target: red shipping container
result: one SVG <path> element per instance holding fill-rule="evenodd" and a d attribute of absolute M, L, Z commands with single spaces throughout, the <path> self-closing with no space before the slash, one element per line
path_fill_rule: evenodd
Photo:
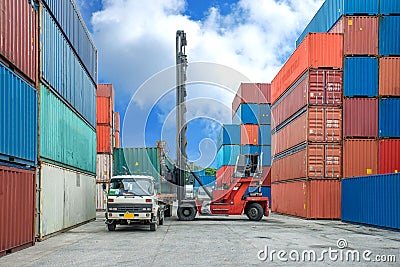
<path fill-rule="evenodd" d="M 111 99 L 110 97 L 105 97 L 97 96 L 96 99 L 96 123 L 99 124 L 112 126 L 113 112 L 113 108 L 112 104 Z"/>
<path fill-rule="evenodd" d="M 120 114 L 118 112 L 114 112 L 114 131 L 116 131 L 120 132 Z"/>
<path fill-rule="evenodd" d="M 116 148 L 120 148 L 120 132 L 118 131 L 117 130 L 114 134 L 114 142 L 115 140 L 114 147 Z"/>
<path fill-rule="evenodd" d="M 234 174 L 235 166 L 223 166 L 217 170 L 216 173 L 216 187 L 219 188 L 224 187 L 222 188 L 227 188 L 231 185 L 232 181 L 232 175 Z"/>
<path fill-rule="evenodd" d="M 308 144 L 303 148 L 296 149 L 292 152 L 288 151 L 288 155 L 280 158 L 274 159 L 272 163 L 271 182 L 279 182 L 296 179 L 302 179 L 306 178 L 311 179 L 337 179 L 341 178 L 342 150 L 342 146 L 339 144 L 332 143 L 330 144 Z"/>
<path fill-rule="evenodd" d="M 27 80 L 31 85 L 35 86 L 37 79 L 39 66 L 38 65 L 38 13 L 29 1 L 5 0 L 0 0 L 0 60 L 5 62 L 6 64 L 9 62 L 16 67 L 15 72 Z"/>
<path fill-rule="evenodd" d="M 35 205 L 35 186 L 36 180 L 34 171 L 23 170 L 19 169 L 0 166 L 0 250 L 0 256 L 5 255 L 8 250 L 15 251 L 19 249 L 34 245 Z"/>
<path fill-rule="evenodd" d="M 379 59 L 379 96 L 400 96 L 400 57 L 383 57 Z"/>
<path fill-rule="evenodd" d="M 379 165 L 378 163 L 379 174 L 391 173 L 395 173 L 400 172 L 400 139 L 384 139 L 379 141 Z"/>
<path fill-rule="evenodd" d="M 344 55 L 372 55 L 370 56 L 378 55 L 378 28 L 379 18 L 376 16 L 343 16 L 335 25 L 329 32 L 332 33 L 338 33 L 343 34 L 343 49 Z"/>
<path fill-rule="evenodd" d="M 261 178 L 262 184 L 262 186 L 270 186 L 271 184 L 271 167 L 267 166 L 263 166 L 262 174 Z"/>
<path fill-rule="evenodd" d="M 232 103 L 232 118 L 237 110 L 240 104 L 245 103 L 252 103 L 257 104 L 266 103 L 270 103 L 271 89 L 271 85 L 264 83 L 241 83 L 235 96 Z"/>
<path fill-rule="evenodd" d="M 272 117 L 273 117 L 272 124 L 273 129 L 281 124 L 293 115 L 303 107 L 310 104 L 315 105 L 341 105 L 342 101 L 342 96 L 343 84 L 342 79 L 343 75 L 342 71 L 332 70 L 314 69 L 316 70 L 309 70 L 285 93 L 285 97 L 281 98 L 271 107 Z"/>
<path fill-rule="evenodd" d="M 343 178 L 355 177 L 359 176 L 363 176 L 371 174 L 378 174 L 378 140 L 358 139 L 349 139 L 343 141 Z"/>
<path fill-rule="evenodd" d="M 296 181 L 285 183 L 271 184 L 271 195 L 273 196 L 272 207 L 272 211 L 285 214 L 292 215 L 309 219 L 341 219 L 341 184 L 340 180 L 311 180 L 307 181 Z"/>
<path fill-rule="evenodd" d="M 111 154 L 112 152 L 112 137 L 113 139 L 112 131 L 112 127 L 107 125 L 97 125 L 96 129 L 97 143 L 97 153 L 107 153 Z"/>
<path fill-rule="evenodd" d="M 306 37 L 284 65 L 272 81 L 271 88 L 271 100 L 273 104 L 277 101 L 280 96 L 308 69 L 313 68 L 325 68 L 342 69 L 343 45 L 343 36 L 340 34 L 318 33 L 310 33 Z"/>
<path fill-rule="evenodd" d="M 258 131 L 258 125 L 246 124 L 242 124 L 240 128 L 241 130 L 241 137 L 240 135 L 241 141 L 241 145 L 257 145 L 259 144 L 258 139 L 259 136 Z"/>
<path fill-rule="evenodd" d="M 370 98 L 345 98 L 343 102 L 343 134 L 344 138 L 349 137 L 368 137 L 377 138 L 378 134 L 378 100 Z"/>

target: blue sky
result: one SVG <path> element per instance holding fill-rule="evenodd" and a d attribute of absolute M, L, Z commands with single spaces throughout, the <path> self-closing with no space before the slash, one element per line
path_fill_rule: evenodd
<path fill-rule="evenodd" d="M 115 90 L 115 108 L 122 116 L 126 113 L 122 135 L 123 146 L 154 146 L 157 139 L 164 138 L 168 142 L 171 156 L 174 157 L 175 142 L 174 113 L 174 93 L 169 91 L 174 86 L 175 42 L 175 33 L 177 29 L 185 30 L 188 39 L 187 54 L 190 63 L 199 61 L 225 65 L 232 69 L 225 68 L 219 75 L 226 76 L 223 82 L 212 76 L 220 71 L 218 67 L 202 67 L 194 72 L 195 67 L 188 66 L 189 76 L 196 76 L 206 81 L 188 86 L 189 97 L 192 101 L 188 111 L 188 117 L 193 118 L 188 127 L 188 151 L 189 159 L 204 167 L 211 164 L 216 152 L 214 143 L 218 130 L 218 125 L 230 122 L 230 108 L 233 95 L 232 91 L 236 90 L 240 82 L 250 81 L 257 82 L 270 82 L 286 59 L 294 51 L 294 42 L 321 4 L 323 0 L 242 0 L 238 1 L 196 0 L 75 0 L 98 49 L 99 65 L 99 83 L 113 83 Z M 225 84 L 227 88 L 213 85 L 214 82 Z"/>

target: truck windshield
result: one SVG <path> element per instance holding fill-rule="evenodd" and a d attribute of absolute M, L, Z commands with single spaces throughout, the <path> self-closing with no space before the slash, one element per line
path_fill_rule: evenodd
<path fill-rule="evenodd" d="M 153 183 L 150 179 L 138 178 L 123 178 L 119 179 L 111 179 L 110 184 L 109 195 L 115 195 L 119 196 L 124 195 L 147 196 L 153 195 L 154 191 L 154 187 Z"/>

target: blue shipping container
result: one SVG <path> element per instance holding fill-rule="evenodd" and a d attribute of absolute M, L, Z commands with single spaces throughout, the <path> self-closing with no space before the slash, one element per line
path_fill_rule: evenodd
<path fill-rule="evenodd" d="M 41 44 L 42 70 L 41 74 L 42 78 L 84 118 L 94 127 L 96 122 L 96 87 L 83 68 L 81 64 L 49 13 L 46 8 L 42 8 L 41 17 L 41 32 L 40 36 Z"/>
<path fill-rule="evenodd" d="M 360 14 L 371 15 L 375 15 L 379 13 L 379 0 L 326 0 L 299 37 L 296 42 L 296 47 L 298 47 L 307 34 L 311 32 L 328 32 L 335 24 L 339 20 L 342 15 L 353 15 Z"/>
<path fill-rule="evenodd" d="M 400 1 L 396 0 L 381 0 L 379 1 L 380 5 L 380 14 L 386 15 L 395 14 L 400 14 Z"/>
<path fill-rule="evenodd" d="M 223 145 L 232 145 L 230 144 L 239 145 L 240 143 L 240 125 L 232 124 L 225 124 L 227 125 L 222 125 L 222 127 L 218 136 L 217 143 L 217 148 L 219 148 Z"/>
<path fill-rule="evenodd" d="M 400 56 L 400 16 L 384 16 L 380 18 L 379 25 L 379 54 L 383 56 Z"/>
<path fill-rule="evenodd" d="M 270 104 L 259 104 L 258 110 L 259 108 L 258 120 L 258 124 L 266 125 L 270 125 L 271 123 L 271 108 Z"/>
<path fill-rule="evenodd" d="M 194 173 L 198 176 L 205 176 L 205 170 L 204 169 L 202 170 L 195 170 Z"/>
<path fill-rule="evenodd" d="M 44 0 L 52 14 L 61 27 L 63 32 L 72 45 L 78 56 L 95 83 L 97 83 L 97 50 L 92 40 L 84 22 L 73 0 Z"/>
<path fill-rule="evenodd" d="M 37 112 L 38 100 L 37 91 L 4 65 L 0 63 L 0 159 L 7 161 L 12 161 L 27 165 L 36 165 L 37 161 L 37 140 L 38 118 Z"/>
<path fill-rule="evenodd" d="M 268 197 L 269 203 L 269 207 L 271 207 L 271 187 L 269 186 L 261 186 L 261 192 L 263 197 Z M 258 192 L 258 188 L 256 187 L 249 187 L 244 194 L 244 197 L 247 197 L 251 194 L 249 193 Z"/>
<path fill-rule="evenodd" d="M 377 175 L 343 179 L 342 182 L 342 220 L 345 221 L 391 228 L 400 229 L 400 200 L 399 196 L 400 188 L 400 173 L 395 174 Z"/>
<path fill-rule="evenodd" d="M 371 57 L 351 57 L 345 58 L 344 65 L 344 97 L 356 97 L 358 96 L 375 97 L 378 95 L 378 59 Z"/>
<path fill-rule="evenodd" d="M 233 123 L 236 124 L 258 124 L 258 120 L 259 112 L 258 104 L 251 104 L 243 103 L 245 104 L 240 104 L 233 118 Z"/>
<path fill-rule="evenodd" d="M 396 138 L 400 137 L 400 98 L 387 98 L 383 99 L 379 99 L 379 116 L 378 114 L 379 121 L 378 126 L 379 124 L 379 129 L 378 136 L 381 137 L 396 137 Z"/>
<path fill-rule="evenodd" d="M 259 128 L 259 144 L 262 145 L 271 145 L 271 126 L 269 125 L 260 125 Z"/>
<path fill-rule="evenodd" d="M 215 188 L 216 177 L 214 176 L 208 176 L 204 175 L 199 177 L 202 182 L 205 186 L 211 186 L 209 187 L 214 186 Z M 196 188 L 200 187 L 200 185 L 196 179 L 195 182 L 195 183 L 194 187 Z"/>
<path fill-rule="evenodd" d="M 238 145 L 223 145 L 219 150 L 217 154 L 217 169 L 221 168 L 222 166 L 229 165 L 236 165 L 237 158 L 240 154 L 240 146 Z"/>
<path fill-rule="evenodd" d="M 260 153 L 262 157 L 262 166 L 271 166 L 271 146 L 269 145 L 264 145 L 260 146 Z"/>
<path fill-rule="evenodd" d="M 242 145 L 241 148 L 241 154 L 260 154 L 260 146 L 252 145 Z"/>

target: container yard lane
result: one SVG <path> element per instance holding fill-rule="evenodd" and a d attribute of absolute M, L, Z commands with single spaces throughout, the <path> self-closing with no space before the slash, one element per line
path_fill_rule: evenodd
<path fill-rule="evenodd" d="M 178 221 L 176 217 L 167 218 L 164 225 L 159 227 L 156 232 L 150 232 L 147 226 L 120 227 L 114 232 L 108 232 L 105 226 L 103 214 L 97 212 L 97 219 L 89 223 L 38 243 L 34 246 L 0 258 L 0 266 L 168 266 L 236 266 L 303 265 L 324 265 L 341 266 L 345 265 L 360 266 L 371 265 L 375 266 L 398 265 L 400 260 L 400 232 L 345 223 L 333 220 L 304 220 L 275 213 L 259 222 L 249 222 L 245 216 L 216 217 L 199 217 L 193 222 Z"/>

